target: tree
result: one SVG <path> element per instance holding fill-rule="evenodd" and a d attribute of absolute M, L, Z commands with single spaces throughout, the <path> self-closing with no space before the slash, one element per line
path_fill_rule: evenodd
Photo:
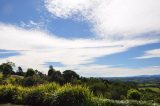
<path fill-rule="evenodd" d="M 28 77 L 32 76 L 36 74 L 34 70 L 32 68 L 28 68 L 25 76 Z"/>
<path fill-rule="evenodd" d="M 37 73 L 36 74 L 41 77 L 42 77 L 46 76 L 41 72 L 37 70 Z"/>
<path fill-rule="evenodd" d="M 60 84 L 63 84 L 63 79 L 62 75 L 60 71 L 54 71 L 50 77 L 51 81 L 54 81 Z"/>
<path fill-rule="evenodd" d="M 28 77 L 25 77 L 22 82 L 22 85 L 25 86 L 33 86 L 45 83 L 45 80 L 41 78 L 38 76 L 32 76 Z"/>
<path fill-rule="evenodd" d="M 16 75 L 23 76 L 24 76 L 24 73 L 22 68 L 20 67 L 18 67 L 18 71 L 17 69 Z"/>
<path fill-rule="evenodd" d="M 15 64 L 11 62 L 6 62 L 8 63 L 2 63 L 0 66 L 0 70 L 3 74 L 5 76 L 9 75 L 14 73 L 13 68 L 15 65 Z"/>
<path fill-rule="evenodd" d="M 67 82 L 71 82 L 71 80 L 75 79 L 79 79 L 79 75 L 75 72 L 71 70 L 65 70 L 63 73 L 63 77 L 66 83 Z"/>
<path fill-rule="evenodd" d="M 51 64 L 49 67 L 48 75 L 49 81 L 54 81 L 60 84 L 63 84 L 63 79 L 62 75 L 60 71 L 56 71 Z"/>
<path fill-rule="evenodd" d="M 105 93 L 108 88 L 108 84 L 107 86 L 104 82 L 100 81 L 102 82 L 96 82 L 91 84 L 90 87 L 90 88 L 93 92 L 93 93 L 97 95 L 102 94 L 102 95 L 105 94 Z"/>
<path fill-rule="evenodd" d="M 57 70 L 54 69 L 52 65 L 49 66 L 48 76 L 52 76 L 52 74 Z"/>
<path fill-rule="evenodd" d="M 129 91 L 128 89 L 127 97 L 128 99 L 139 100 L 140 100 L 141 96 L 140 92 L 138 90 L 134 89 L 130 89 Z"/>

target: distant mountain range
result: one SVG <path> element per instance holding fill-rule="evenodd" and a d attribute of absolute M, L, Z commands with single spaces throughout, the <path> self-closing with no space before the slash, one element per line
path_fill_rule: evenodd
<path fill-rule="evenodd" d="M 103 77 L 102 79 L 108 80 L 111 81 L 122 81 L 126 82 L 130 81 L 139 82 L 160 82 L 160 75 L 139 75 L 141 76 L 137 76 L 125 77 Z"/>
<path fill-rule="evenodd" d="M 149 78 L 147 77 L 152 78 L 160 78 L 160 75 L 142 75 L 138 76 L 132 76 L 134 77 L 138 77 L 143 78 L 141 77 L 145 78 Z"/>
<path fill-rule="evenodd" d="M 119 79 L 120 78 L 124 79 L 122 78 L 160 78 L 160 75 L 141 75 L 137 76 L 133 76 L 123 77 L 101 77 L 103 78 L 107 78 L 112 79 L 113 78 L 117 79 L 118 78 Z"/>

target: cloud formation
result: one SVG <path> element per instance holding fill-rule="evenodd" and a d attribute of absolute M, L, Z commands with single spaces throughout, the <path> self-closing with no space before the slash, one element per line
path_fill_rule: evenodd
<path fill-rule="evenodd" d="M 6 62 L 6 60 L 14 62 L 18 65 L 25 67 L 25 68 L 32 67 L 36 69 L 40 70 L 46 73 L 46 66 L 42 65 L 47 62 L 58 62 L 62 64 L 67 68 L 68 67 L 72 67 L 73 70 L 76 66 L 82 65 L 83 68 L 83 64 L 92 64 L 95 60 L 96 58 L 116 53 L 123 52 L 133 47 L 147 44 L 159 41 L 156 39 L 150 39 L 146 38 L 144 39 L 138 38 L 127 40 L 123 40 L 114 42 L 110 40 L 106 39 L 69 39 L 59 38 L 55 35 L 50 34 L 46 32 L 34 30 L 28 30 L 11 25 L 1 24 L 0 25 L 0 49 L 7 50 L 13 50 L 19 53 L 21 55 L 18 55 L 2 59 L 0 59 L 0 63 L 5 62 Z M 80 66 L 79 69 L 75 69 L 77 70 L 81 69 L 80 68 Z"/>
<path fill-rule="evenodd" d="M 56 16 L 64 19 L 68 18 L 81 19 L 88 21 L 92 24 L 92 30 L 96 33 L 97 37 L 90 39 L 71 39 L 61 38 L 53 34 L 48 33 L 40 29 L 25 29 L 25 27 L 35 26 L 38 24 L 30 20 L 30 24 L 26 26 L 24 22 L 21 28 L 16 26 L 4 24 L 0 23 L 0 49 L 5 50 L 10 50 L 18 52 L 20 55 L 0 59 L 0 63 L 5 62 L 8 60 L 14 62 L 19 65 L 25 68 L 32 67 L 46 73 L 46 65 L 43 63 L 52 62 L 58 62 L 65 66 L 63 67 L 56 67 L 59 69 L 72 69 L 76 71 L 82 75 L 101 76 L 121 76 L 130 74 L 134 75 L 147 74 L 154 74 L 158 73 L 159 67 L 149 67 L 146 71 L 146 68 L 137 69 L 121 68 L 114 68 L 111 66 L 94 64 L 96 58 L 109 55 L 126 51 L 130 48 L 153 43 L 160 42 L 160 38 L 159 34 L 160 28 L 160 10 L 160 0 L 96 0 L 57 0 L 45 0 L 45 5 L 49 12 Z M 149 51 L 143 56 L 137 58 L 151 57 L 158 55 L 159 51 Z M 94 75 L 89 74 L 94 72 Z M 96 70 L 101 70 L 100 72 Z"/>
<path fill-rule="evenodd" d="M 130 38 L 137 37 L 142 37 L 142 33 L 143 34 L 154 32 L 160 32 L 160 5 L 160 1 L 158 0 L 106 0 L 57 0 L 46 0 L 46 7 L 50 13 L 51 13 L 55 16 L 63 18 L 70 18 L 78 15 L 80 19 L 81 16 L 85 18 L 85 19 L 93 24 L 93 29 L 97 34 L 97 35 L 102 37 L 106 37 L 113 40 Z"/>
<path fill-rule="evenodd" d="M 160 59 L 160 49 L 155 49 L 151 50 L 145 51 L 144 55 L 140 56 L 141 57 L 136 57 L 136 59 L 145 59 L 154 58 L 158 58 L 159 57 Z"/>
<path fill-rule="evenodd" d="M 103 77 L 119 77 L 132 76 L 147 75 L 155 75 L 160 74 L 160 66 L 154 66 L 150 67 L 138 68 L 139 69 L 135 68 L 136 69 L 132 68 L 134 69 L 130 68 L 116 67 L 109 66 L 103 65 L 90 64 L 92 65 L 80 66 L 77 72 L 84 76 L 88 77 L 92 76 L 93 77 L 97 77 L 97 75 Z"/>

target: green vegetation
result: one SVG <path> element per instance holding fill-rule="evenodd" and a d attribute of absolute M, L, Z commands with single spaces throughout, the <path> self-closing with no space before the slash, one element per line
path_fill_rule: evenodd
<path fill-rule="evenodd" d="M 140 100 L 141 96 L 140 92 L 138 90 L 132 89 L 128 91 L 127 96 L 128 99 L 136 100 Z"/>
<path fill-rule="evenodd" d="M 10 85 L 1 85 L 0 88 L 0 99 L 1 103 L 10 103 L 21 104 L 39 106 L 65 106 L 66 104 L 69 106 L 158 106 L 158 104 L 156 105 L 155 103 L 155 105 L 149 102 L 139 101 L 121 100 L 121 101 L 105 99 L 101 97 L 98 97 L 100 98 L 94 96 L 87 87 L 78 85 L 73 86 L 69 84 L 68 84 L 61 86 L 55 83 L 49 83 L 47 84 L 40 85 L 38 86 L 30 87 L 26 87 Z"/>
<path fill-rule="evenodd" d="M 141 84 L 133 82 L 110 81 L 98 78 L 87 78 L 81 77 L 75 72 L 71 70 L 67 70 L 62 73 L 54 69 L 53 66 L 49 66 L 48 75 L 46 75 L 37 70 L 30 68 L 24 73 L 23 70 L 20 66 L 15 73 L 13 70 L 13 65 L 9 63 L 4 63 L 0 65 L 0 103 L 8 103 L 28 105 L 39 106 L 159 106 L 160 100 L 160 94 L 157 88 L 156 89 L 153 87 L 149 89 L 144 88 Z M 6 75 L 5 70 L 10 70 Z M 5 69 L 4 67 L 5 64 Z"/>

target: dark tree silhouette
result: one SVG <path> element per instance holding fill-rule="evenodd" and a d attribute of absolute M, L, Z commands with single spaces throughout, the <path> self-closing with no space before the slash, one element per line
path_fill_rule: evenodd
<path fill-rule="evenodd" d="M 79 75 L 75 72 L 71 70 L 65 70 L 63 73 L 63 77 L 66 82 L 71 82 L 71 80 L 75 79 L 79 79 Z"/>
<path fill-rule="evenodd" d="M 23 69 L 19 66 L 17 71 L 16 74 L 16 75 L 23 76 L 24 76 L 24 74 Z"/>
<path fill-rule="evenodd" d="M 0 66 L 0 70 L 3 74 L 5 76 L 12 74 L 14 74 L 13 68 L 15 65 L 15 64 L 11 62 L 6 62 L 8 63 L 2 63 Z"/>
<path fill-rule="evenodd" d="M 25 77 L 29 77 L 35 75 L 36 73 L 32 68 L 28 68 L 26 73 Z"/>
<path fill-rule="evenodd" d="M 52 74 L 57 70 L 54 69 L 52 65 L 49 66 L 48 76 L 52 76 Z"/>

